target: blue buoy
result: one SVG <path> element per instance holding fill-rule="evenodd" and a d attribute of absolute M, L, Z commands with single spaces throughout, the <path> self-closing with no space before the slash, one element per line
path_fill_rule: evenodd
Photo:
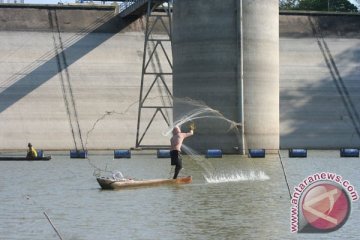
<path fill-rule="evenodd" d="M 340 151 L 340 157 L 359 157 L 359 149 L 349 148 L 341 148 Z"/>
<path fill-rule="evenodd" d="M 306 158 L 307 156 L 307 149 L 289 149 L 289 157 L 298 158 Z"/>
<path fill-rule="evenodd" d="M 45 155 L 43 155 L 43 150 L 37 150 L 37 157 L 41 158 Z"/>
<path fill-rule="evenodd" d="M 206 158 L 222 158 L 222 150 L 218 149 L 208 149 L 206 154 Z"/>
<path fill-rule="evenodd" d="M 127 149 L 121 149 L 117 150 L 114 150 L 114 158 L 131 158 L 131 151 Z"/>
<path fill-rule="evenodd" d="M 157 152 L 157 157 L 160 158 L 170 158 L 170 150 L 166 149 L 158 149 Z"/>
<path fill-rule="evenodd" d="M 264 158 L 265 156 L 265 149 L 249 149 L 249 157 L 254 158 Z"/>
<path fill-rule="evenodd" d="M 87 156 L 87 150 L 70 150 L 70 158 L 86 158 Z"/>

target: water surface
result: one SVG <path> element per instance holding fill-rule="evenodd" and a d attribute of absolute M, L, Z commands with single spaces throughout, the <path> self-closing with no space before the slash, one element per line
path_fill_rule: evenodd
<path fill-rule="evenodd" d="M 124 175 L 140 179 L 168 178 L 172 175 L 169 159 L 158 159 L 155 152 L 151 154 L 133 153 L 131 159 L 113 159 L 112 153 L 89 153 L 89 159 L 70 159 L 67 153 L 54 152 L 52 161 L 44 162 L 0 162 L 1 175 L 0 180 L 0 223 L 0 239 L 59 239 L 49 222 L 45 217 L 44 212 L 48 215 L 63 239 L 180 239 L 302 239 L 304 235 L 289 233 L 290 199 L 279 156 L 270 154 L 264 159 L 252 159 L 242 156 L 226 156 L 220 159 L 204 159 L 206 166 L 211 166 L 221 181 L 208 182 L 205 177 L 204 164 L 185 156 L 184 161 L 184 169 L 180 174 L 193 176 L 193 183 L 187 185 L 150 187 L 113 191 L 101 190 L 94 176 L 94 166 L 112 171 L 120 170 Z M 350 179 L 355 187 L 360 186 L 360 182 L 354 170 L 354 165 L 359 167 L 359 159 L 349 160 L 352 167 L 340 163 L 341 159 L 335 156 L 329 160 L 322 156 L 299 160 L 289 159 L 284 154 L 282 158 L 290 187 L 298 183 L 310 173 L 326 168 L 330 170 L 338 171 Z M 358 239 L 360 235 L 357 230 L 359 221 L 359 206 L 356 202 L 349 220 L 341 229 L 331 234 L 319 235 L 305 235 L 309 239 L 346 237 L 346 239 Z M 267 179 L 246 177 L 263 171 Z M 238 181 L 234 181 L 237 173 L 240 177 Z"/>

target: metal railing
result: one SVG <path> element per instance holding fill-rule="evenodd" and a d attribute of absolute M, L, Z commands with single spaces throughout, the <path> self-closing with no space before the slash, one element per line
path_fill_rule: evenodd
<path fill-rule="evenodd" d="M 126 0 L 124 1 L 119 3 L 119 12 L 121 12 L 130 7 L 136 3 L 141 1 L 145 1 L 143 0 Z"/>
<path fill-rule="evenodd" d="M 131 13 L 141 6 L 147 3 L 149 1 L 147 0 L 126 0 L 122 2 L 121 2 L 119 6 L 119 12 L 122 17 L 123 17 Z"/>
<path fill-rule="evenodd" d="M 147 7 L 151 7 L 151 8 L 155 7 L 160 9 L 161 7 L 166 8 L 168 8 L 172 6 L 172 1 L 164 0 L 124 0 L 120 2 L 119 7 L 119 12 L 121 17 L 126 17 L 126 16 L 138 11 L 138 10 L 144 14 L 148 11 Z M 167 4 L 168 5 L 163 5 L 163 4 Z"/>

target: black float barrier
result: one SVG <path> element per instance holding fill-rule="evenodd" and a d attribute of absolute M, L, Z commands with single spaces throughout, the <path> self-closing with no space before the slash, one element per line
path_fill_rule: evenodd
<path fill-rule="evenodd" d="M 340 151 L 340 157 L 359 157 L 359 149 L 351 148 L 341 148 Z"/>
<path fill-rule="evenodd" d="M 131 151 L 128 149 L 117 149 L 119 150 L 114 150 L 114 158 L 131 158 Z"/>
<path fill-rule="evenodd" d="M 292 158 L 306 158 L 307 156 L 307 149 L 289 149 L 289 157 Z"/>
<path fill-rule="evenodd" d="M 222 150 L 220 149 L 208 149 L 206 154 L 206 158 L 222 158 Z"/>
<path fill-rule="evenodd" d="M 254 158 L 264 158 L 265 156 L 265 149 L 249 149 L 249 157 Z"/>
<path fill-rule="evenodd" d="M 70 150 L 70 158 L 87 158 L 87 150 Z"/>
<path fill-rule="evenodd" d="M 172 157 L 170 155 L 170 150 L 168 149 L 158 149 L 157 152 L 157 157 L 160 158 L 168 158 Z"/>

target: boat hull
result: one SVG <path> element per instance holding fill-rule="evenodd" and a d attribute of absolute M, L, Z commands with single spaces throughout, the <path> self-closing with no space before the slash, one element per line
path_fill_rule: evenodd
<path fill-rule="evenodd" d="M 98 177 L 97 180 L 102 189 L 112 189 L 110 190 L 137 187 L 143 187 L 150 186 L 178 184 L 187 184 L 192 182 L 192 178 L 193 177 L 190 176 L 186 177 L 180 177 L 176 179 L 162 179 L 140 180 L 115 180 L 111 178 Z"/>
<path fill-rule="evenodd" d="M 0 159 L 0 161 L 49 161 L 51 158 L 51 156 L 38 157 L 36 158 L 31 159 L 24 157 L 8 156 L 1 156 Z"/>

